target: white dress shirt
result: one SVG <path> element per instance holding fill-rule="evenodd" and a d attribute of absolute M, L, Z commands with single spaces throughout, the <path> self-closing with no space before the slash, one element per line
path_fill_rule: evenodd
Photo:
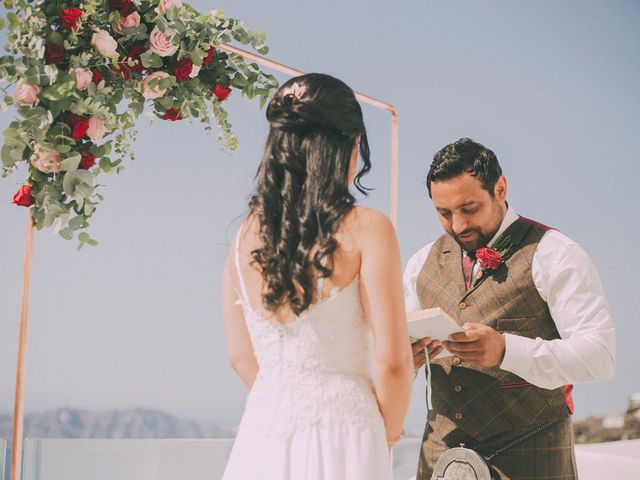
<path fill-rule="evenodd" d="M 534 253 L 531 270 L 534 283 L 541 297 L 547 304 L 561 338 L 553 340 L 532 339 L 505 332 L 506 347 L 501 369 L 514 373 L 530 383 L 542 388 L 553 389 L 569 384 L 610 379 L 614 373 L 615 363 L 615 332 L 613 323 L 596 269 L 591 259 L 581 246 L 556 230 L 549 230 L 544 234 Z M 410 311 L 422 309 L 416 290 L 416 282 L 433 242 L 418 250 L 407 263 L 403 277 L 406 309 Z M 499 229 L 489 243 L 489 247 L 519 217 L 510 206 Z M 476 261 L 474 276 L 478 266 Z"/>

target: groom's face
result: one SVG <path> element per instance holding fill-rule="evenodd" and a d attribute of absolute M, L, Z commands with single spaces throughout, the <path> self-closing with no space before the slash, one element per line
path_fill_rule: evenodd
<path fill-rule="evenodd" d="M 465 171 L 456 177 L 432 182 L 431 187 L 432 200 L 436 209 L 440 222 L 447 233 L 452 236 L 465 251 L 473 252 L 479 248 L 486 246 L 498 230 L 506 212 L 506 200 L 507 186 L 505 177 L 501 176 L 495 184 L 493 197 L 482 185 L 480 180 Z"/>

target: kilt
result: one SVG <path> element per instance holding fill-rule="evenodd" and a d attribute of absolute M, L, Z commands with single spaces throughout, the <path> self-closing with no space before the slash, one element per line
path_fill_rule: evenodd
<path fill-rule="evenodd" d="M 565 417 L 529 438 L 494 457 L 488 462 L 494 471 L 492 473 L 497 480 L 577 480 L 577 474 L 572 423 L 570 417 Z M 437 420 L 427 422 L 420 454 L 416 480 L 430 480 L 436 461 L 446 449 L 443 441 L 450 447 L 456 447 L 462 444 L 484 455 L 489 455 L 509 442 L 534 429 L 537 425 L 530 425 L 499 433 L 482 442 L 478 441 L 460 429 L 453 429 L 441 440 L 434 431 L 442 417 Z M 445 427 L 444 431 L 450 430 Z"/>

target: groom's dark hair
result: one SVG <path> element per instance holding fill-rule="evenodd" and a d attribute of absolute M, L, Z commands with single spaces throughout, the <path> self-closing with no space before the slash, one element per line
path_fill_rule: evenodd
<path fill-rule="evenodd" d="M 465 172 L 477 177 L 483 186 L 493 197 L 495 183 L 502 174 L 502 170 L 494 152 L 482 145 L 468 138 L 464 137 L 447 145 L 435 154 L 426 179 L 428 192 L 431 198 L 431 182 L 453 178 Z"/>

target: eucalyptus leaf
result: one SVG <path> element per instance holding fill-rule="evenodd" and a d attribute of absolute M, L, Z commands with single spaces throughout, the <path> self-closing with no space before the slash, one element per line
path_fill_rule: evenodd
<path fill-rule="evenodd" d="M 80 216 L 77 216 L 69 220 L 68 224 L 70 229 L 73 230 L 77 230 L 83 228 L 85 228 L 88 224 L 84 217 Z"/>
<path fill-rule="evenodd" d="M 77 170 L 79 165 L 82 158 L 80 154 L 78 153 L 64 159 L 60 163 L 61 170 L 67 172 Z"/>
<path fill-rule="evenodd" d="M 73 237 L 73 231 L 69 228 L 64 228 L 59 231 L 59 235 L 66 240 L 71 240 Z"/>
<path fill-rule="evenodd" d="M 80 184 L 88 185 L 92 186 L 93 182 L 93 177 L 91 173 L 85 170 L 76 170 L 71 172 L 67 172 L 64 176 L 62 185 L 65 193 L 70 196 L 74 195 L 76 189 Z"/>
<path fill-rule="evenodd" d="M 0 155 L 2 160 L 3 167 L 12 167 L 19 160 L 15 160 L 12 154 L 12 147 L 5 144 L 0 151 Z"/>

